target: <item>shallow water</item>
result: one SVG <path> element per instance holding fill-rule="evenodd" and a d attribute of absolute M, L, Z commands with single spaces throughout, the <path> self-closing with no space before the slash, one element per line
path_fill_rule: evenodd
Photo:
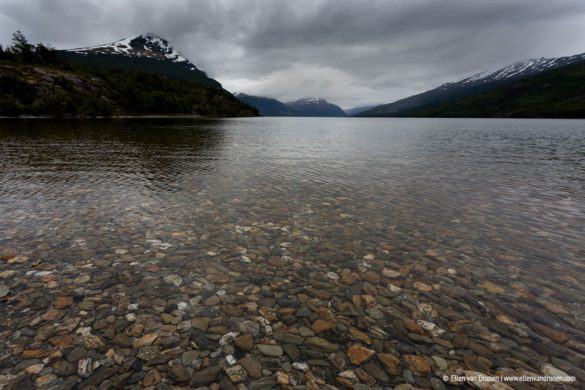
<path fill-rule="evenodd" d="M 93 269 L 91 263 L 104 259 L 135 276 L 143 272 L 140 265 L 161 260 L 165 271 L 179 274 L 215 263 L 228 264 L 246 253 L 257 253 L 258 258 L 282 255 L 305 266 L 293 267 L 295 276 L 311 279 L 317 271 L 339 273 L 372 268 L 380 274 L 383 267 L 404 273 L 394 284 L 417 294 L 413 281 L 425 282 L 434 289 L 415 298 L 455 309 L 464 317 L 495 329 L 488 320 L 503 314 L 524 327 L 536 322 L 569 336 L 566 342 L 545 340 L 540 327 L 531 327 L 539 336 L 525 336 L 532 341 L 561 344 L 569 357 L 563 370 L 583 369 L 585 348 L 585 174 L 585 122 L 568 120 L 247 118 L 243 119 L 140 119 L 63 121 L 43 120 L 5 120 L 0 123 L 0 246 L 66 273 Z M 546 362 L 564 365 L 538 349 L 533 367 Z M 447 329 L 449 322 L 441 314 L 430 317 Z M 127 259 L 116 260 L 115 249 L 128 250 Z M 452 287 L 465 289 L 466 295 L 443 293 Z M 442 294 L 457 298 L 460 307 L 441 299 Z M 22 284 L 10 286 L 15 296 L 27 286 Z M 275 272 L 272 282 L 286 277 Z M 239 282 L 247 281 L 245 267 Z M 78 268 L 62 268 L 64 263 Z"/>
<path fill-rule="evenodd" d="M 59 122 L 45 121 L 13 121 L 0 124 L 0 230 L 3 234 L 0 243 L 31 251 L 41 242 L 60 247 L 71 246 L 75 239 L 85 238 L 88 247 L 96 251 L 105 250 L 91 231 L 114 227 L 150 238 L 167 239 L 171 231 L 192 230 L 202 235 L 207 224 L 268 222 L 283 223 L 299 229 L 317 229 L 319 236 L 333 246 L 345 247 L 348 238 L 361 241 L 363 250 L 380 239 L 399 245 L 406 241 L 422 252 L 434 244 L 456 252 L 462 245 L 486 256 L 486 262 L 498 262 L 490 256 L 509 255 L 521 257 L 523 267 L 541 263 L 551 271 L 568 267 L 583 270 L 585 214 L 585 122 L 554 120 L 489 120 L 256 118 L 227 120 L 143 119 L 136 120 Z M 348 231 L 340 238 L 339 223 Z M 115 242 L 124 237 L 103 235 Z"/>

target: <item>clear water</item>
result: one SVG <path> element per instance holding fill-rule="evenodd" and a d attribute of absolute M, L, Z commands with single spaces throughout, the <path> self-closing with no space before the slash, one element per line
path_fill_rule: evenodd
<path fill-rule="evenodd" d="M 565 273 L 569 267 L 580 273 L 585 265 L 585 122 L 561 120 L 493 120 L 252 118 L 223 120 L 155 119 L 78 121 L 60 122 L 41 120 L 7 121 L 0 122 L 0 244 L 33 251 L 42 243 L 61 248 L 71 246 L 75 239 L 85 239 L 88 248 L 100 254 L 103 237 L 112 243 L 150 237 L 168 241 L 172 232 L 189 230 L 204 235 L 207 226 L 227 224 L 246 225 L 259 221 L 285 224 L 295 229 L 315 231 L 322 243 L 345 250 L 348 242 L 361 241 L 362 251 L 380 241 L 422 252 L 433 246 L 478 257 L 497 268 L 499 255 L 516 256 L 527 273 L 533 266 L 553 277 L 556 270 Z"/>

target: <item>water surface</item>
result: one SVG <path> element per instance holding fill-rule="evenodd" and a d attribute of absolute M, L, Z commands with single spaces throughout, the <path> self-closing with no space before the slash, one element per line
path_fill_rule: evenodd
<path fill-rule="evenodd" d="M 127 307 L 161 327 L 158 314 L 182 302 L 183 309 L 172 312 L 183 319 L 205 315 L 235 331 L 243 320 L 257 318 L 256 308 L 277 327 L 311 326 L 317 315 L 305 313 L 325 303 L 308 301 L 307 295 L 327 300 L 342 325 L 322 336 L 346 349 L 346 330 L 353 325 L 373 332 L 369 337 L 392 342 L 373 346 L 400 357 L 403 367 L 408 367 L 412 355 L 445 357 L 451 374 L 462 368 L 488 373 L 500 369 L 550 373 L 557 369 L 584 380 L 585 320 L 585 122 L 567 120 L 250 118 L 246 119 L 142 119 L 61 121 L 47 120 L 5 120 L 0 123 L 0 249 L 25 257 L 22 263 L 0 265 L 10 299 L 0 312 L 7 321 L 0 328 L 0 340 L 18 340 L 24 349 L 38 348 L 38 317 L 57 296 L 71 294 L 118 316 L 115 330 L 98 333 L 107 339 L 128 324 L 124 316 Z M 376 380 L 394 385 L 409 381 L 421 387 L 432 386 L 427 377 L 406 372 L 390 379 L 379 376 Z M 446 332 L 427 331 L 433 340 L 412 334 L 414 320 L 431 322 Z M 95 326 L 92 315 L 71 305 L 66 315 L 82 317 L 84 326 Z M 336 373 L 317 366 L 313 371 L 333 385 Z M 301 348 L 304 360 L 318 353 Z M 433 373 L 440 379 L 443 372 L 435 367 Z M 294 381 L 305 383 L 301 373 Z"/>
<path fill-rule="evenodd" d="M 520 256 L 523 265 L 546 264 L 550 271 L 572 267 L 582 271 L 585 245 L 582 240 L 585 221 L 585 125 L 583 121 L 547 120 L 354 119 L 255 118 L 220 120 L 151 119 L 54 122 L 41 120 L 5 121 L 0 124 L 0 222 L 1 243 L 32 251 L 40 243 L 63 247 L 70 245 L 77 238 L 84 238 L 94 251 L 105 249 L 84 232 L 114 226 L 139 235 L 164 239 L 171 231 L 192 230 L 203 234 L 206 224 L 269 222 L 285 223 L 297 229 L 317 229 L 320 238 L 332 245 L 345 245 L 347 237 L 362 243 L 364 249 L 381 239 L 397 244 L 408 242 L 421 252 L 434 245 L 455 251 L 465 246 L 496 264 L 498 255 Z M 339 223 L 348 231 L 340 238 Z M 124 240 L 122 235 L 111 239 Z"/>

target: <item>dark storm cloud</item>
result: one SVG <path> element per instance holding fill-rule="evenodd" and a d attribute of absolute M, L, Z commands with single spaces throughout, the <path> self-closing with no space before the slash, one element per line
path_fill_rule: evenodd
<path fill-rule="evenodd" d="M 493 69 L 515 61 L 536 57 L 574 54 L 585 51 L 581 37 L 585 36 L 585 0 L 366 0 L 362 1 L 324 0 L 273 1 L 253 0 L 164 1 L 144 0 L 0 0 L 0 29 L 2 43 L 7 44 L 13 30 L 21 29 L 33 41 L 48 42 L 59 48 L 78 47 L 104 43 L 145 32 L 153 32 L 167 38 L 187 57 L 223 83 L 228 89 L 289 99 L 318 94 L 344 106 L 388 102 L 480 71 Z"/>

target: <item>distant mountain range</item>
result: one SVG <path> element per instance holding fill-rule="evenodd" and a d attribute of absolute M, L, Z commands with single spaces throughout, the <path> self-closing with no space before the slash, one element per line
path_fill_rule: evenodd
<path fill-rule="evenodd" d="M 325 99 L 316 97 L 310 98 L 305 98 L 290 102 L 285 103 L 272 98 L 257 96 L 253 96 L 242 93 L 237 93 L 233 96 L 257 109 L 262 116 L 294 116 L 317 117 L 343 117 L 347 115 L 340 107 L 334 104 L 330 103 Z"/>
<path fill-rule="evenodd" d="M 316 97 L 284 102 L 272 98 L 248 95 L 241 93 L 233 95 L 177 51 L 167 40 L 150 33 L 146 33 L 103 45 L 65 50 L 53 50 L 42 45 L 15 46 L 0 50 L 0 115 L 15 116 L 24 115 L 89 116 L 172 114 L 218 116 L 305 116 L 320 117 L 371 116 L 388 117 L 536 117 L 585 118 L 585 53 L 572 56 L 553 58 L 542 58 L 513 64 L 492 72 L 484 72 L 387 104 L 371 107 L 356 107 L 346 111 L 322 98 Z"/>
<path fill-rule="evenodd" d="M 344 110 L 347 115 L 350 116 L 354 116 L 362 112 L 364 112 L 376 107 L 378 106 L 376 105 L 369 105 L 367 106 L 362 106 L 354 107 L 347 109 Z"/>
<path fill-rule="evenodd" d="M 543 58 L 515 63 L 492 72 L 482 72 L 455 82 L 446 83 L 434 89 L 387 104 L 376 106 L 355 107 L 344 111 L 337 106 L 319 98 L 307 98 L 292 102 L 283 102 L 270 98 L 240 94 L 234 95 L 239 99 L 258 109 L 261 115 L 270 116 L 347 116 L 374 117 L 585 117 L 585 75 L 582 71 L 585 66 L 585 53 L 578 55 L 554 58 Z"/>
<path fill-rule="evenodd" d="M 486 116 L 490 117 L 509 116 L 585 116 L 585 108 L 568 111 L 558 109 L 564 104 L 575 108 L 575 101 L 582 101 L 585 94 L 585 78 L 579 77 L 578 67 L 585 63 L 585 54 L 555 58 L 543 58 L 513 64 L 492 72 L 483 72 L 456 82 L 447 83 L 429 91 L 361 112 L 356 116 L 376 116 L 397 117 L 420 116 Z M 492 105 L 496 100 L 498 109 L 488 104 L 488 99 Z M 536 107 L 534 100 L 538 100 L 542 104 Z M 480 107 L 480 101 L 486 103 L 484 107 Z M 549 81 L 555 84 L 541 84 Z M 558 104 L 553 110 L 552 103 Z M 557 89 L 561 86 L 564 91 Z"/>

